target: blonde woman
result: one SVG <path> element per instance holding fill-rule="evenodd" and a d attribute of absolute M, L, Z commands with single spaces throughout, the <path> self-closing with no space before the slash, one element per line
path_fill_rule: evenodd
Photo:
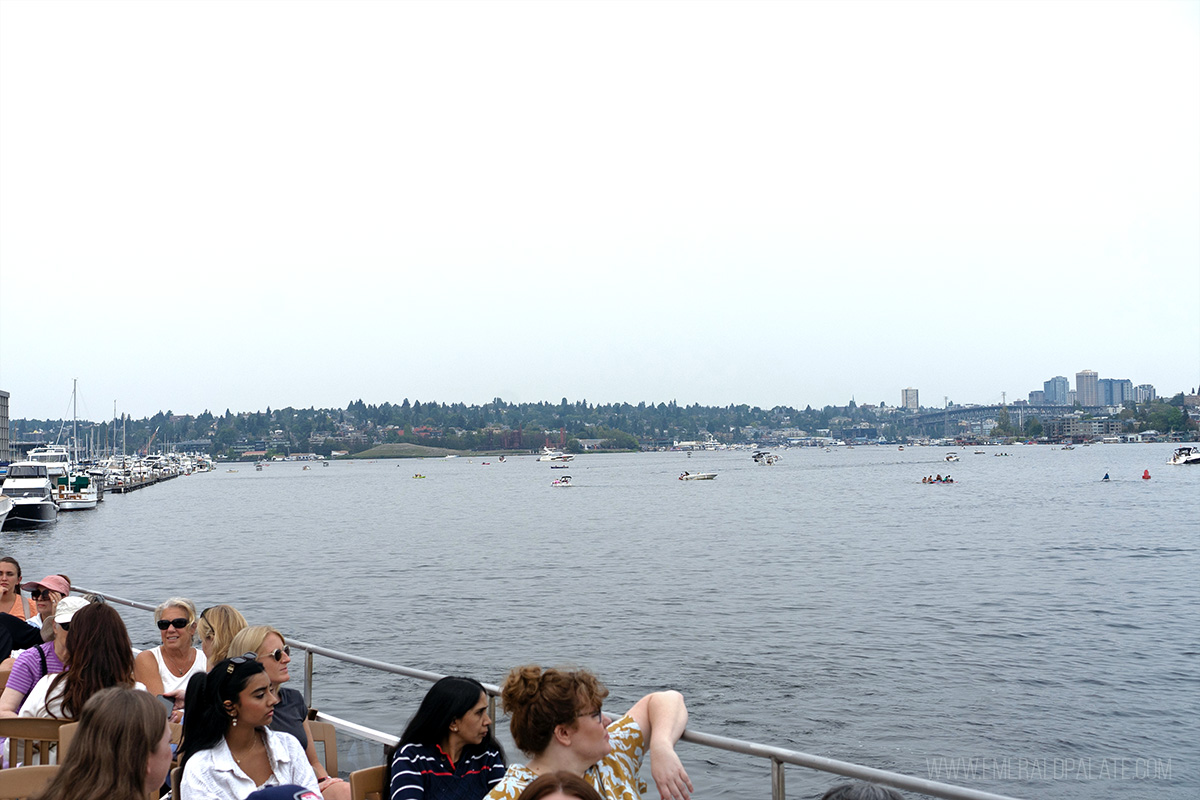
<path fill-rule="evenodd" d="M 308 708 L 301 692 L 281 686 L 289 680 L 290 647 L 285 643 L 283 634 L 271 626 L 252 626 L 244 629 L 235 636 L 229 647 L 230 652 L 253 654 L 264 667 L 272 690 L 278 699 L 269 728 L 273 731 L 290 734 L 299 742 L 318 780 L 318 786 L 326 800 L 350 800 L 349 784 L 336 776 L 330 776 L 318 757 L 311 730 L 307 720 Z"/>
<path fill-rule="evenodd" d="M 171 721 L 178 722 L 182 719 L 185 693 L 189 679 L 194 673 L 207 671 L 207 663 L 204 654 L 193 646 L 196 634 L 196 610 L 191 600 L 176 597 L 168 599 L 155 609 L 154 618 L 160 632 L 161 644 L 138 654 L 135 660 L 135 676 L 151 693 L 171 699 L 174 705 Z"/>
<path fill-rule="evenodd" d="M 202 610 L 197 623 L 197 634 L 201 641 L 201 647 L 207 662 L 214 664 L 226 658 L 229 651 L 229 646 L 236 634 L 248 626 L 244 616 L 231 605 L 219 605 Z"/>

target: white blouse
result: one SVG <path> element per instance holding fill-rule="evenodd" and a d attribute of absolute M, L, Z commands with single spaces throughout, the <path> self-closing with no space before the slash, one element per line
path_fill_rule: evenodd
<path fill-rule="evenodd" d="M 235 761 L 226 741 L 222 739 L 215 747 L 198 752 L 187 761 L 181 778 L 180 791 L 183 800 L 243 800 L 252 792 L 261 787 L 242 771 Z M 273 775 L 262 786 L 296 784 L 306 787 L 320 796 L 317 779 L 298 740 L 290 734 L 282 734 L 269 729 L 259 729 L 265 732 L 268 756 Z"/>

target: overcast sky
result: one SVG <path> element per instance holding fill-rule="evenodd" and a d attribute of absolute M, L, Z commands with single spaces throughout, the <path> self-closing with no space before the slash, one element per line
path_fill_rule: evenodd
<path fill-rule="evenodd" d="M 790 404 L 900 403 L 903 387 L 918 387 L 923 405 L 1022 399 L 1046 379 L 1087 369 L 1173 393 L 1200 385 L 1200 4 L 1193 2 L 346 2 L 31 2 L 0 0 L 0 382 L 15 418 L 70 416 L 71 379 L 78 378 L 81 418 L 177 413 L 393 402 L 553 401 Z"/>

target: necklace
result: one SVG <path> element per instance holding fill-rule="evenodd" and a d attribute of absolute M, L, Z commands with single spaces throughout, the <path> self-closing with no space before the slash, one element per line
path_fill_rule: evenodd
<path fill-rule="evenodd" d="M 172 661 L 178 662 L 178 659 L 172 655 L 164 648 L 161 651 L 165 662 L 172 673 L 178 677 L 182 677 L 186 671 L 191 665 L 194 659 L 194 653 L 184 655 L 184 663 L 180 666 L 176 666 Z M 191 654 L 191 660 L 187 657 Z"/>
<path fill-rule="evenodd" d="M 240 766 L 242 763 L 243 758 L 248 758 L 257 751 L 256 743 L 257 744 L 261 743 L 261 740 L 256 736 L 248 749 L 241 758 L 235 755 L 235 762 Z"/>

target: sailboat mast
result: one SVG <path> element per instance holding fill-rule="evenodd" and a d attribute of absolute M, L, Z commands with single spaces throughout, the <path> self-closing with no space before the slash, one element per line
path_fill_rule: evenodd
<path fill-rule="evenodd" d="M 72 463 L 80 461 L 78 453 L 79 448 L 77 426 L 77 378 L 73 380 L 73 431 L 72 446 L 74 453 L 71 459 Z"/>

